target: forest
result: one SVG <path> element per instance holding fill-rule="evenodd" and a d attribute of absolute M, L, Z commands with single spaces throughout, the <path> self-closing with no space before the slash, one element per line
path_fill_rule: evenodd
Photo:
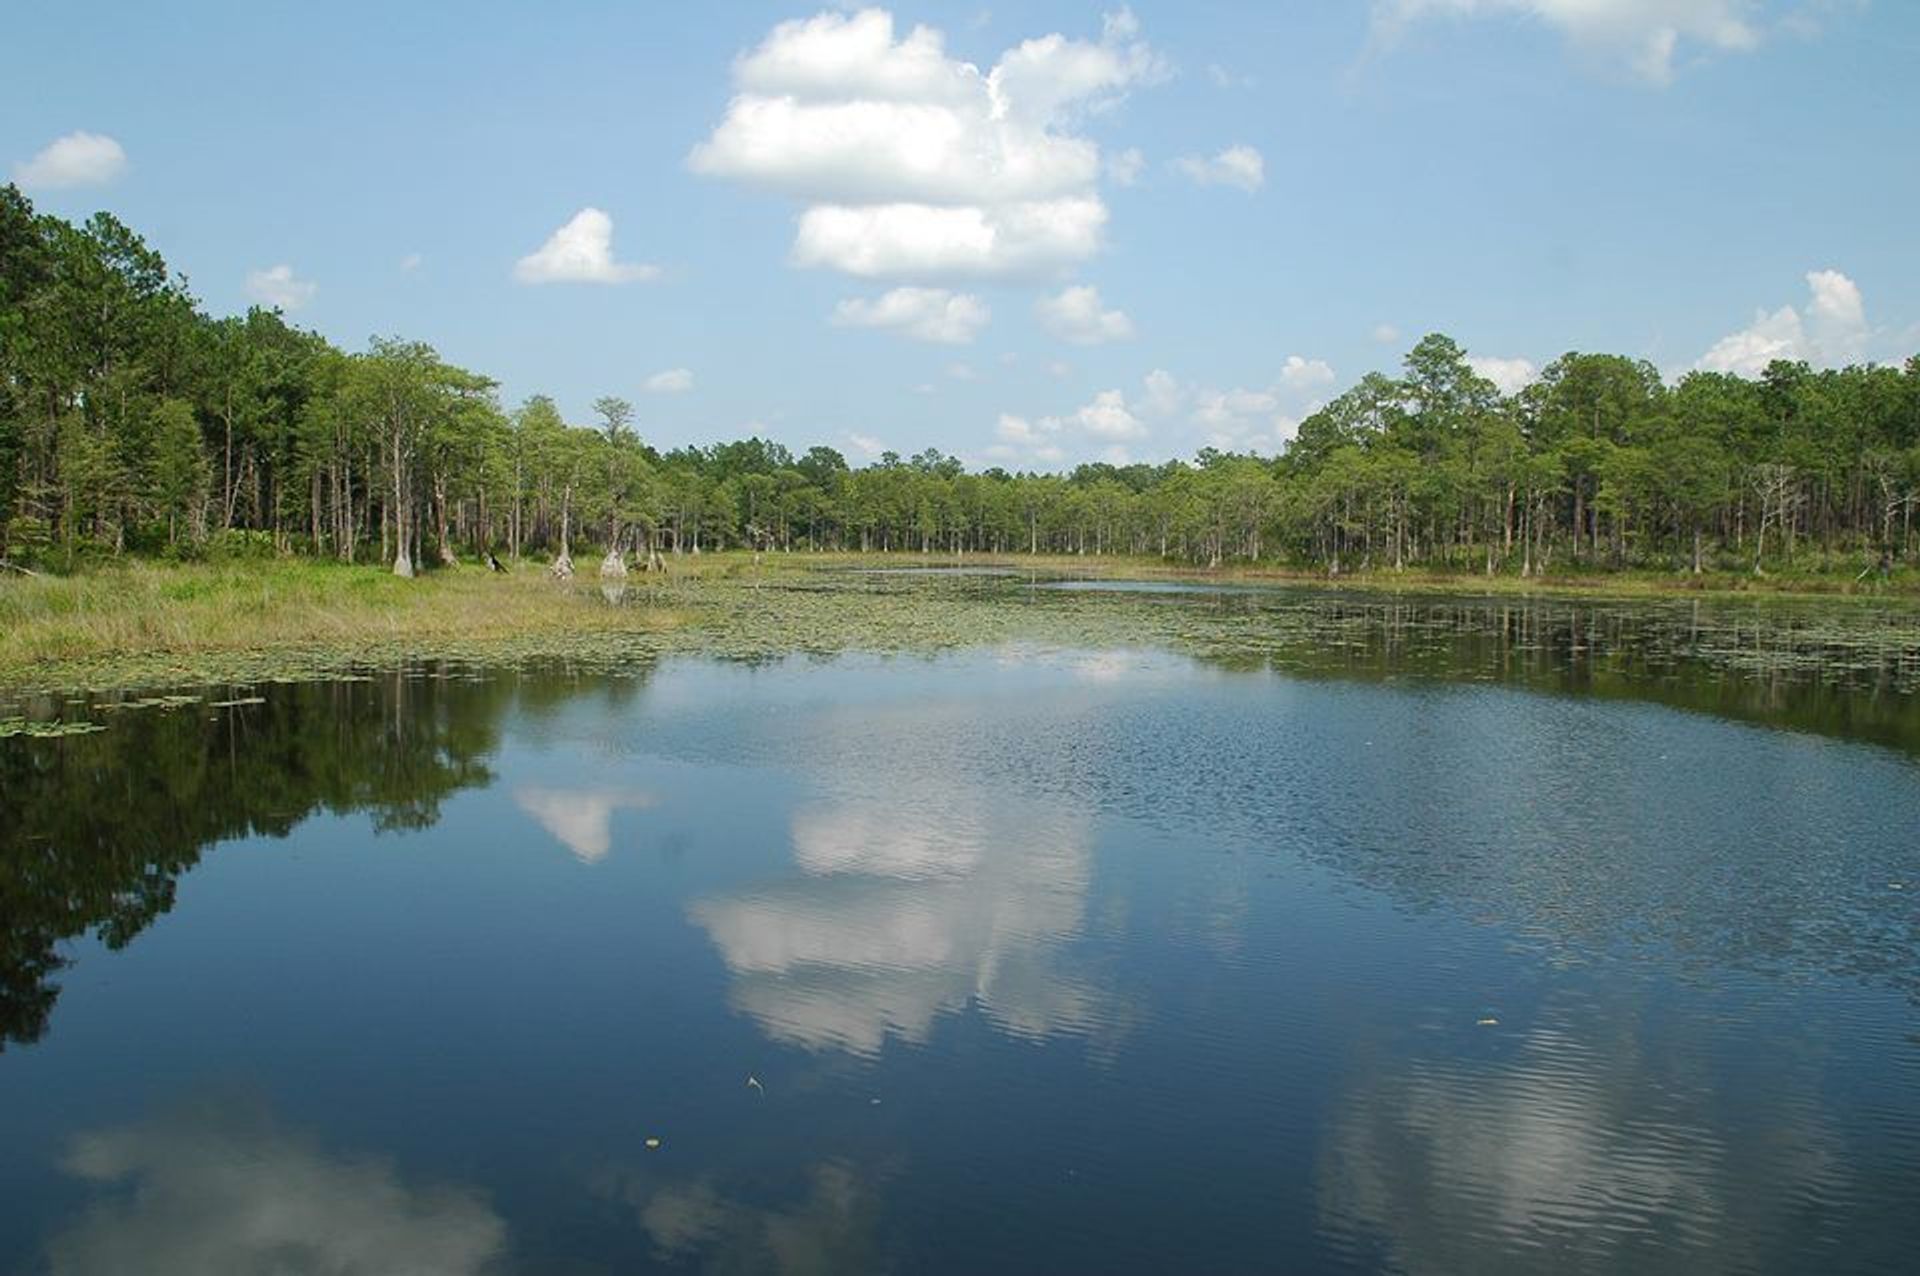
<path fill-rule="evenodd" d="M 349 352 L 263 308 L 221 319 L 206 314 L 156 250 L 107 212 L 78 225 L 40 212 L 12 185 L 0 189 L 0 562 L 18 570 L 67 571 L 124 554 L 189 559 L 215 554 L 266 553 L 392 564 L 396 574 L 482 557 L 558 559 L 582 548 L 648 556 L 721 550 L 1133 554 L 1182 564 L 1271 563 L 1334 573 L 1400 568 L 1529 576 L 1571 570 L 1886 572 L 1915 554 L 1920 486 L 1920 360 L 1831 370 L 1777 361 L 1756 378 L 1690 371 L 1670 385 L 1649 362 L 1612 354 L 1567 352 L 1512 396 L 1473 371 L 1460 344 L 1438 333 L 1418 341 L 1395 376 L 1373 372 L 1307 418 L 1280 457 L 1202 451 L 1190 462 L 1080 466 L 1067 473 L 972 472 L 937 449 L 855 467 L 830 446 L 795 452 L 760 438 L 665 450 L 649 445 L 627 400 L 600 398 L 593 423 L 569 423 L 544 395 L 507 408 L 487 375 L 452 365 L 421 341 L 382 337 Z"/>

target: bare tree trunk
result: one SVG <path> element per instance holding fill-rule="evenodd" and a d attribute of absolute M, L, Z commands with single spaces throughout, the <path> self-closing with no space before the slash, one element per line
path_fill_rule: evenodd
<path fill-rule="evenodd" d="M 410 549 L 410 532 L 405 492 L 406 484 L 402 464 L 402 444 L 399 428 L 394 430 L 393 451 L 394 513 L 397 551 L 392 571 L 396 576 L 411 578 L 415 574 Z"/>

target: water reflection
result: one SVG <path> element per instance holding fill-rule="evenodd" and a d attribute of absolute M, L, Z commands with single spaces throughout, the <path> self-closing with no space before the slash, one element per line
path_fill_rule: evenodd
<path fill-rule="evenodd" d="M 1346 1093 L 1331 1115 L 1318 1177 L 1322 1226 L 1353 1250 L 1383 1248 L 1393 1269 L 1413 1273 L 1538 1271 L 1544 1261 L 1559 1271 L 1705 1272 L 1821 1268 L 1820 1252 L 1835 1256 L 1841 1237 L 1830 1225 L 1840 1202 L 1872 1200 L 1856 1176 L 1871 1172 L 1833 1131 L 1813 1077 L 1789 1057 L 1758 1060 L 1742 1071 L 1707 1056 L 1710 1025 L 1660 1022 L 1644 1007 L 1551 1007 L 1514 1041 L 1480 1041 L 1449 1054 L 1425 1048 L 1387 1059 L 1357 1059 Z M 1767 1119 L 1724 1120 L 1715 1109 L 1754 1103 L 1763 1091 Z"/>
<path fill-rule="evenodd" d="M 476 1276 L 494 1270 L 505 1245 L 505 1224 L 479 1195 L 457 1186 L 411 1181 L 381 1158 L 333 1152 L 276 1124 L 264 1110 L 209 1103 L 152 1122 L 94 1130 L 73 1139 L 62 1169 L 96 1187 L 103 1198 L 49 1239 L 44 1259 L 51 1276 L 103 1276 L 132 1272 L 169 1276 L 377 1276 L 401 1271 L 418 1276 Z"/>
<path fill-rule="evenodd" d="M 1612 600 L 1330 593 L 1319 589 L 1176 582 L 1066 581 L 1023 594 L 1070 619 L 1079 615 L 1142 629 L 1144 637 L 1172 639 L 1203 657 L 1232 668 L 1271 668 L 1291 675 L 1350 679 L 1500 682 L 1549 692 L 1661 703 L 1690 710 L 1850 739 L 1867 739 L 1920 755 L 1920 613 L 1906 603 L 1703 600 Z"/>
<path fill-rule="evenodd" d="M 924 1044 L 938 1015 L 976 1003 L 999 1027 L 1032 1038 L 1065 1031 L 1086 1032 L 1099 1021 L 1100 996 L 1090 984 L 1063 969 L 1060 950 L 1082 931 L 1092 864 L 1085 816 L 949 784 L 909 789 L 895 799 L 869 798 L 813 802 L 794 813 L 791 832 L 797 877 L 694 902 L 687 913 L 708 934 L 732 973 L 732 1005 L 755 1018 L 772 1038 L 804 1046 L 873 1054 L 889 1036 Z"/>
<path fill-rule="evenodd" d="M 650 793 L 603 789 L 561 789 L 522 785 L 514 790 L 515 803 L 583 863 L 593 864 L 605 858 L 611 847 L 613 817 L 618 810 L 645 810 L 657 804 L 658 798 Z"/>
<path fill-rule="evenodd" d="M 943 1269 L 1260 1268 L 1282 1227 L 1298 1269 L 1775 1268 L 1897 1267 L 1920 1144 L 1911 1081 L 1920 787 L 1907 757 L 1646 708 L 1503 690 L 1272 677 L 1150 652 L 1000 648 L 932 658 L 669 663 L 645 686 L 554 673 L 457 682 L 417 676 L 270 690 L 263 705 L 129 717 L 105 734 L 0 747 L 0 901 L 8 998 L 46 1020 L 63 943 L 88 930 L 121 944 L 166 908 L 204 841 L 249 832 L 280 836 L 317 812 L 371 812 L 207 865 L 189 910 L 74 994 L 68 1032 L 8 1058 L 0 1170 L 27 1203 L 0 1209 L 0 1268 L 29 1246 L 59 1270 L 372 1270 L 495 1271 L 511 1241 L 532 1270 L 595 1270 L 624 1261 L 719 1270 Z M 94 1132 L 65 1161 L 104 1200 L 45 1240 L 48 1165 L 69 1111 L 132 1111 L 168 1078 L 231 1070 L 397 1151 L 407 1171 L 245 1118 L 201 1114 Z M 1500 1024 L 1477 1030 L 1455 1002 L 1501 995 Z M 492 1193 L 421 1183 L 420 1166 Z M 368 849 L 366 823 L 411 835 Z M 135 790 L 142 773 L 173 780 L 165 795 Z"/>
<path fill-rule="evenodd" d="M 598 1186 L 602 1194 L 630 1208 L 649 1239 L 654 1260 L 669 1266 L 714 1272 L 771 1272 L 791 1276 L 886 1270 L 877 1239 L 882 1204 L 870 1171 L 865 1173 L 843 1160 L 827 1160 L 803 1168 L 788 1194 L 798 1198 L 788 1202 L 767 1200 L 764 1193 L 746 1194 L 711 1174 L 687 1180 L 661 1182 L 659 1177 L 635 1171 L 604 1174 Z"/>
<path fill-rule="evenodd" d="M 61 944 L 91 932 L 111 948 L 122 947 L 173 906 L 176 881 L 212 842 L 247 836 L 283 837 L 312 814 L 369 811 L 376 832 L 424 828 L 438 821 L 441 805 L 453 793 L 492 781 L 485 759 L 497 748 L 500 713 L 515 692 L 505 683 L 458 682 L 399 671 L 374 678 L 281 686 L 261 701 L 208 711 L 203 705 L 120 710 L 107 731 L 66 739 L 0 741 L 0 1045 L 38 1040 L 57 1000 Z"/>

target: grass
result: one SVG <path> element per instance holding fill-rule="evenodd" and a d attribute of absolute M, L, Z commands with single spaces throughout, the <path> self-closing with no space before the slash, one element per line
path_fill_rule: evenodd
<path fill-rule="evenodd" d="M 558 657 L 638 659 L 676 649 L 724 655 L 786 650 L 929 647 L 1036 636 L 1089 642 L 1191 640 L 1176 633 L 1135 633 L 1137 607 L 1022 607 L 956 590 L 904 590 L 884 577 L 847 575 L 833 569 L 950 566 L 1000 567 L 1045 574 L 1328 586 L 1347 591 L 1623 599 L 1837 597 L 1795 579 L 1615 573 L 1534 579 L 1384 570 L 1338 577 L 1240 565 L 1208 572 L 1148 560 L 1067 556 L 833 555 L 724 553 L 672 559 L 667 577 L 633 576 L 623 605 L 609 606 L 587 556 L 582 577 L 562 584 L 531 562 L 503 575 L 466 565 L 402 581 L 379 567 L 284 559 L 181 565 L 130 561 L 66 577 L 0 577 L 0 685 L 18 688 L 192 684 L 318 673 L 422 655 L 480 660 Z M 1912 596 L 1862 584 L 1846 591 L 1851 599 L 1909 603 Z"/>
<path fill-rule="evenodd" d="M 532 566 L 501 575 L 470 567 L 442 570 L 416 580 L 402 580 L 379 568 L 283 559 L 214 565 L 168 565 L 134 562 L 67 577 L 12 577 L 0 582 L 0 679 L 49 665 L 76 666 L 132 655 L 189 657 L 223 652 L 503 639 L 532 634 L 618 631 L 673 624 L 670 612 L 596 605 L 584 592 L 556 584 Z"/>

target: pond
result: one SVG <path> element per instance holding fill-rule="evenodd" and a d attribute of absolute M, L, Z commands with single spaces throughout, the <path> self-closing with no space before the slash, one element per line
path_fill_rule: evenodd
<path fill-rule="evenodd" d="M 1890 1271 L 1909 1263 L 1920 1228 L 1920 755 L 1904 650 L 1872 655 L 1787 611 L 1735 643 L 1736 621 L 1600 605 L 1289 599 L 1293 638 L 1238 655 L 1210 649 L 1208 626 L 1246 623 L 1211 596 L 1172 600 L 1185 641 L 998 641 L 933 650 L 411 666 L 105 710 L 103 697 L 71 697 L 107 730 L 0 742 L 0 1272 L 597 1272 Z M 974 580 L 996 607 L 1132 608 L 1153 635 L 1170 602 Z M 1846 658 L 1753 664 L 1738 653 L 1836 650 Z"/>

